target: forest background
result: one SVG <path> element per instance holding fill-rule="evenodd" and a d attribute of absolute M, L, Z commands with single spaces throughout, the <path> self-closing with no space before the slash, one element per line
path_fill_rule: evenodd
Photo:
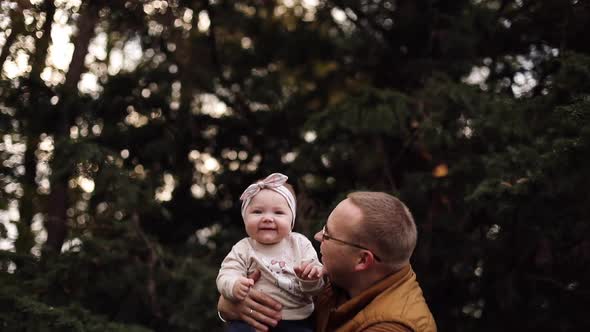
<path fill-rule="evenodd" d="M 297 231 L 310 236 L 320 228 L 334 205 L 352 190 L 382 190 L 399 196 L 414 211 L 420 239 L 412 263 L 441 331 L 590 331 L 590 277 L 590 39 L 586 30 L 590 21 L 590 3 L 578 0 L 113 0 L 5 0 L 0 2 L 0 325 L 1 331 L 222 331 L 215 311 L 217 295 L 214 282 L 219 264 L 236 240 L 244 236 L 238 199 L 242 189 L 255 180 L 277 171 L 287 174 L 299 193 Z"/>

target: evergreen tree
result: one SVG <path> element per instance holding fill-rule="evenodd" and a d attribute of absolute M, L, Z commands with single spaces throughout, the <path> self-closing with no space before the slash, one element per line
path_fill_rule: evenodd
<path fill-rule="evenodd" d="M 248 184 L 276 170 L 288 174 L 298 193 L 298 231 L 310 236 L 321 227 L 329 211 L 348 191 L 365 189 L 387 191 L 403 198 L 415 214 L 420 236 L 413 263 L 441 331 L 501 330 L 582 331 L 590 328 L 584 310 L 589 303 L 590 251 L 587 198 L 590 133 L 590 48 L 583 30 L 590 17 L 590 7 L 585 1 L 424 1 L 360 0 L 306 1 L 228 0 L 44 1 L 4 1 L 0 6 L 0 160 L 0 326 L 7 331 L 222 331 L 215 309 L 218 295 L 214 286 L 217 267 L 234 242 L 244 235 L 237 198 Z M 58 56 L 64 37 L 70 41 L 71 60 Z"/>

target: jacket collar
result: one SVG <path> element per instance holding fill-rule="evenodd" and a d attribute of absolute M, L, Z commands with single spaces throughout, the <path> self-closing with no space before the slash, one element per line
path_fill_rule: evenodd
<path fill-rule="evenodd" d="M 400 285 L 413 275 L 413 272 L 410 265 L 407 265 L 400 270 L 386 277 L 372 286 L 365 290 L 361 294 L 349 299 L 345 292 L 339 289 L 335 289 L 332 287 L 334 302 L 330 313 L 329 324 L 330 327 L 337 327 L 352 319 L 358 313 L 362 310 L 380 294 L 388 288 L 394 288 Z"/>

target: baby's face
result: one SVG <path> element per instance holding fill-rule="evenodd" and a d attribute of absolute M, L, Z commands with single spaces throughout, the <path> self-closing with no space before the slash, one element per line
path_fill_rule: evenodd
<path fill-rule="evenodd" d="M 258 242 L 264 244 L 272 244 L 280 242 L 284 238 L 291 232 L 291 226 L 292 214 L 285 198 L 275 191 L 263 189 L 257 195 L 253 197 L 246 209 L 244 217 L 246 231 L 249 236 Z"/>

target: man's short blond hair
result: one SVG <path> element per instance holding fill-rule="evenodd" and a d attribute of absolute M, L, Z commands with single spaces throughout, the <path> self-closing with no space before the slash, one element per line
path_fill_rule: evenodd
<path fill-rule="evenodd" d="M 353 204 L 361 210 L 363 217 L 357 233 L 360 243 L 376 251 L 375 254 L 379 256 L 385 263 L 397 268 L 409 261 L 417 242 L 417 231 L 415 223 L 411 213 L 405 204 L 395 197 L 383 192 L 353 192 L 347 196 Z"/>

